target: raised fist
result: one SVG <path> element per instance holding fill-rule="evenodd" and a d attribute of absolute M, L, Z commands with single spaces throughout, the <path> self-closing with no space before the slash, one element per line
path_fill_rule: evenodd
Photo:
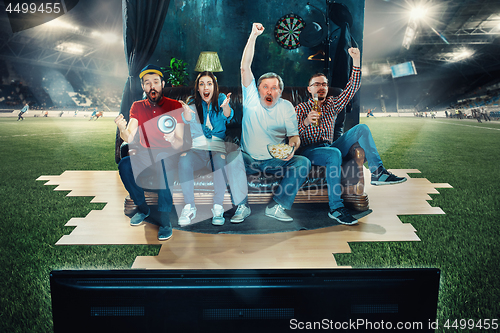
<path fill-rule="evenodd" d="M 262 34 L 265 29 L 261 23 L 253 23 L 252 30 L 252 34 L 256 36 L 258 36 Z"/>
<path fill-rule="evenodd" d="M 348 51 L 350 55 L 353 59 L 359 59 L 360 57 L 360 50 L 358 48 L 354 48 L 352 47 L 348 49 Z"/>

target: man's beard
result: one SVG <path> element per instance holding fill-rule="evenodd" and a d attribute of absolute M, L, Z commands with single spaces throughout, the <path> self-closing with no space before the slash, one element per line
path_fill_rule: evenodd
<path fill-rule="evenodd" d="M 162 96 L 162 92 L 158 92 L 154 89 L 152 89 L 151 89 L 148 94 L 147 92 L 148 100 L 153 103 L 158 103 L 161 99 L 163 95 Z M 151 93 L 154 92 L 154 94 Z M 153 94 L 154 96 L 154 97 L 152 96 Z"/>
<path fill-rule="evenodd" d="M 273 100 L 271 101 L 267 101 L 273 103 L 269 106 L 265 104 L 266 100 L 266 97 L 269 97 L 267 96 L 263 98 L 263 99 L 259 97 L 259 98 L 261 105 L 262 106 L 267 109 L 271 109 L 275 107 L 281 97 L 281 93 L 277 98 L 273 98 L 273 96 L 268 96 Z"/>

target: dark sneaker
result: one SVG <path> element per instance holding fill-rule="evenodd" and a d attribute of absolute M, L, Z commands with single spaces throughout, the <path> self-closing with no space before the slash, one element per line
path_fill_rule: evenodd
<path fill-rule="evenodd" d="M 158 240 L 163 241 L 167 240 L 171 238 L 173 234 L 172 228 L 171 226 L 165 227 L 167 226 L 161 226 L 159 227 L 158 236 Z"/>
<path fill-rule="evenodd" d="M 142 213 L 141 211 L 137 211 L 137 213 L 131 218 L 130 223 L 131 226 L 137 226 L 141 225 L 148 216 L 149 216 L 150 212 L 149 210 L 147 214 Z"/>
<path fill-rule="evenodd" d="M 243 222 L 245 218 L 249 216 L 251 213 L 251 209 L 247 206 L 244 204 L 240 205 L 239 205 L 235 213 L 231 219 L 230 220 L 231 223 L 239 223 Z"/>
<path fill-rule="evenodd" d="M 381 172 L 377 174 L 373 173 L 371 176 L 371 185 L 385 185 L 401 183 L 406 181 L 408 179 L 405 177 L 399 177 L 395 175 L 388 171 L 384 168 Z"/>
<path fill-rule="evenodd" d="M 265 211 L 265 215 L 276 219 L 282 221 L 286 222 L 290 222 L 294 219 L 291 217 L 285 212 L 285 208 L 279 204 L 275 204 L 272 208 L 266 207 Z"/>
<path fill-rule="evenodd" d="M 341 207 L 334 210 L 331 210 L 328 214 L 329 217 L 335 220 L 339 223 L 346 225 L 353 225 L 357 223 L 359 223 L 358 222 L 345 207 Z"/>

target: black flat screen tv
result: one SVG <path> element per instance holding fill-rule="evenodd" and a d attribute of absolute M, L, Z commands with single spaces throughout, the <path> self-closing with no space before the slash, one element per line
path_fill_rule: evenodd
<path fill-rule="evenodd" d="M 50 276 L 54 332 L 274 332 L 285 332 L 319 330 L 334 330 L 360 332 L 400 331 L 415 332 L 433 332 L 432 325 L 436 318 L 440 271 L 435 269 L 311 269 L 253 270 L 69 270 L 51 271 Z"/>

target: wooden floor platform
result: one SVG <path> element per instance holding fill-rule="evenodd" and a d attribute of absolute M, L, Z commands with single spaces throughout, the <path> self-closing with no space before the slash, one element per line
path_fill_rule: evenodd
<path fill-rule="evenodd" d="M 171 239 L 162 243 L 157 240 L 157 227 L 150 224 L 134 227 L 130 226 L 128 217 L 123 214 L 124 199 L 128 194 L 122 184 L 117 171 L 66 171 L 58 176 L 41 176 L 36 180 L 47 181 L 44 185 L 58 185 L 54 190 L 61 191 L 70 191 L 67 196 L 89 196 L 94 197 L 91 202 L 106 204 L 102 210 L 93 210 L 85 217 L 76 217 L 69 220 L 65 225 L 75 227 L 70 234 L 62 237 L 55 245 L 149 244 L 162 244 L 159 254 L 153 257 L 137 257 L 132 268 L 156 269 L 261 269 L 284 268 L 337 268 L 333 253 L 350 253 L 348 242 L 412 241 L 420 241 L 412 225 L 401 222 L 397 215 L 445 214 L 440 208 L 430 206 L 428 202 L 431 198 L 428 194 L 438 194 L 437 188 L 452 188 L 447 184 L 433 184 L 424 178 L 409 178 L 408 173 L 419 173 L 418 169 L 396 169 L 390 171 L 399 176 L 406 176 L 408 181 L 398 185 L 370 186 L 370 173 L 365 169 L 365 191 L 368 195 L 372 213 L 364 217 L 354 226 L 336 226 L 315 230 L 257 235 L 211 234 L 204 234 L 175 230 Z M 325 219 L 329 218 L 325 209 Z"/>

